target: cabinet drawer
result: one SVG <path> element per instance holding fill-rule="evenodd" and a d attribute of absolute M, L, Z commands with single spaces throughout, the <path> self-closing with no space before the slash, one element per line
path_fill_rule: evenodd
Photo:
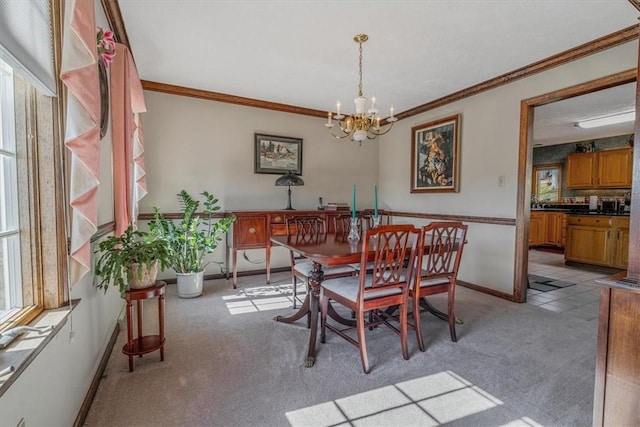
<path fill-rule="evenodd" d="M 264 247 L 267 241 L 266 226 L 266 217 L 262 216 L 250 217 L 246 217 L 238 217 L 234 223 L 233 230 L 233 245 L 235 248 L 250 247 Z"/>
<path fill-rule="evenodd" d="M 611 227 L 612 218 L 605 216 L 569 216 L 567 220 L 568 225 L 578 225 L 596 227 Z"/>

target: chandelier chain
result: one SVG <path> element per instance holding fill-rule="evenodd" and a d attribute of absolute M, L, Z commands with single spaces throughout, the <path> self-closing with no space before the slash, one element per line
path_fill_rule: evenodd
<path fill-rule="evenodd" d="M 362 42 L 359 42 L 359 87 L 358 96 L 362 97 L 363 96 L 362 87 Z"/>

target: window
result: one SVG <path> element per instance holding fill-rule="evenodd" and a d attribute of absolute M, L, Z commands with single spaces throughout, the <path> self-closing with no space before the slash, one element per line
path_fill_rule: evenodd
<path fill-rule="evenodd" d="M 23 307 L 20 255 L 18 202 L 17 159 L 15 129 L 13 69 L 0 59 L 0 273 L 0 322 L 10 317 Z"/>
<path fill-rule="evenodd" d="M 45 309 L 60 307 L 66 300 L 65 287 L 64 252 L 66 245 L 64 222 L 60 143 L 61 138 L 57 134 L 57 98 L 45 96 L 24 79 L 19 72 L 0 59 L 0 330 L 27 323 Z"/>

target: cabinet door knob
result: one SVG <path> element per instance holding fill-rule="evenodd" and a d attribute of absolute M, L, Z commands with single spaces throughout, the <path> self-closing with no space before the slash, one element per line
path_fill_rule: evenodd
<path fill-rule="evenodd" d="M 252 234 L 255 234 L 256 233 L 256 229 L 253 227 L 252 227 L 248 229 L 248 232 Z"/>

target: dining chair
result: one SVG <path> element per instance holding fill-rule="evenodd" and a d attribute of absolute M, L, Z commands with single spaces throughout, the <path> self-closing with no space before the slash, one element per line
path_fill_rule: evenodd
<path fill-rule="evenodd" d="M 326 240 L 327 236 L 327 231 L 326 222 L 324 218 L 316 216 L 290 216 L 285 219 L 287 234 L 288 238 L 294 238 L 297 244 L 316 244 L 322 240 Z M 313 267 L 313 262 L 298 256 L 292 249 L 290 252 L 290 260 L 293 288 L 293 307 L 295 310 L 297 303 L 297 280 L 300 279 L 305 283 L 305 288 L 308 293 L 309 287 L 309 280 Z M 347 265 L 345 266 L 327 267 L 323 268 L 324 278 L 331 278 L 356 275 L 357 271 L 352 267 Z"/>
<path fill-rule="evenodd" d="M 463 249 L 467 242 L 466 238 L 468 226 L 461 222 L 453 221 L 445 222 L 434 222 L 422 227 L 422 242 L 417 252 L 417 266 L 415 278 L 409 289 L 409 294 L 413 304 L 413 325 L 415 329 L 420 350 L 425 352 L 421 328 L 421 320 L 420 315 L 423 310 L 421 306 L 422 299 L 427 296 L 442 293 L 447 293 L 447 318 L 452 342 L 457 342 L 454 307 L 456 282 Z"/>
<path fill-rule="evenodd" d="M 338 215 L 334 217 L 334 229 L 337 235 L 342 235 L 349 234 L 351 222 L 352 215 L 348 215 Z M 362 226 L 363 222 L 362 220 L 362 216 L 356 216 L 358 229 L 361 234 L 362 232 Z"/>
<path fill-rule="evenodd" d="M 365 330 L 384 323 L 400 336 L 403 359 L 409 359 L 407 340 L 407 312 L 409 283 L 413 273 L 417 246 L 421 237 L 420 230 L 412 225 L 388 225 L 367 231 L 362 241 L 361 270 L 365 271 L 368 260 L 373 259 L 372 274 L 361 274 L 357 277 L 347 277 L 322 281 L 321 287 L 321 342 L 326 343 L 326 329 L 329 329 L 359 349 L 364 373 L 370 373 L 370 368 L 366 347 Z M 355 326 L 342 328 L 327 321 L 330 301 L 334 301 L 355 312 Z M 397 306 L 400 314 L 398 326 L 389 322 L 396 320 L 383 311 L 392 306 Z M 357 338 L 350 336 L 355 330 Z M 407 258 L 411 261 L 405 264 Z"/>

